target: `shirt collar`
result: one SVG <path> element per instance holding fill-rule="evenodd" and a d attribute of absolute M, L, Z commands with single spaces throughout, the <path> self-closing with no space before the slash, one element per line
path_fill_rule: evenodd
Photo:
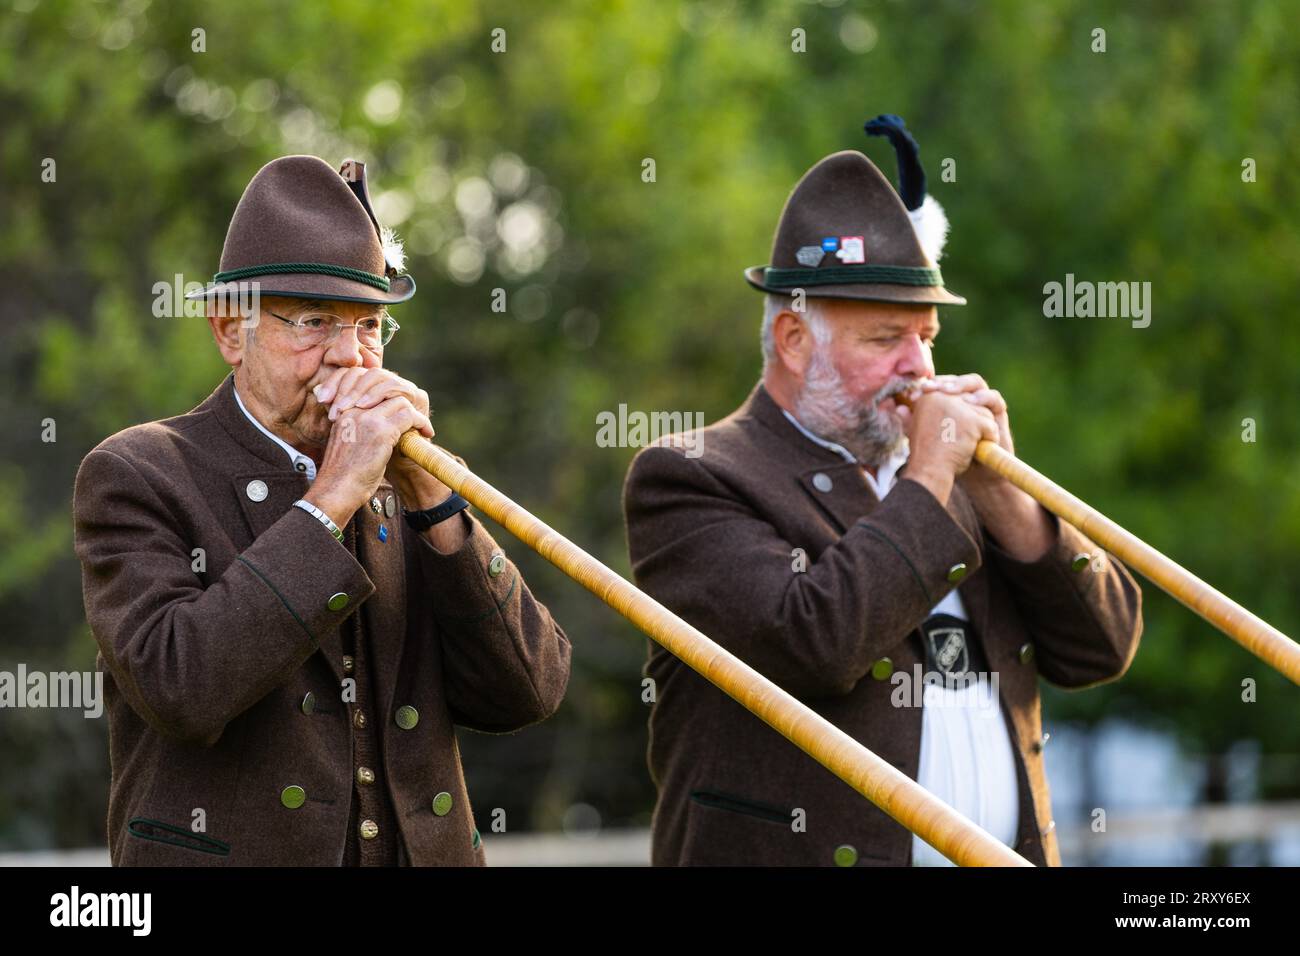
<path fill-rule="evenodd" d="M 908 458 L 908 451 L 904 447 L 887 461 L 877 467 L 875 477 L 863 466 L 863 474 L 879 500 L 883 499 L 895 482 L 896 475 Z M 838 454 L 850 463 L 858 463 L 857 458 L 841 445 L 826 440 L 808 430 L 787 409 L 782 409 L 782 414 L 806 437 L 813 442 Z"/>
<path fill-rule="evenodd" d="M 237 389 L 232 389 L 238 406 L 243 413 L 256 428 L 278 445 L 286 452 L 294 468 L 298 472 L 306 475 L 309 481 L 314 481 L 316 474 L 316 463 L 308 456 L 304 455 L 267 429 L 248 411 L 238 393 Z"/>
<path fill-rule="evenodd" d="M 782 413 L 803 435 L 813 442 L 838 454 L 850 463 L 857 463 L 856 457 L 841 445 L 821 438 L 807 429 L 787 410 L 783 408 Z"/>

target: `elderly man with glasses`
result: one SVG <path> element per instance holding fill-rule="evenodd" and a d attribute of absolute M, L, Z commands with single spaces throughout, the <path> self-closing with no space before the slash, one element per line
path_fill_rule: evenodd
<path fill-rule="evenodd" d="M 203 403 L 185 415 L 124 429 L 89 452 L 77 474 L 75 532 L 87 617 L 105 674 L 111 765 L 108 842 L 114 865 L 481 865 L 486 862 L 465 786 L 454 727 L 506 734 L 540 721 L 558 709 L 570 672 L 570 642 L 463 500 L 394 448 L 409 428 L 433 438 L 427 393 L 383 366 L 396 325 L 385 309 L 414 295 L 415 283 L 402 269 L 400 246 L 373 214 L 362 163 L 348 161 L 339 172 L 314 156 L 290 156 L 269 163 L 251 180 L 232 218 L 215 283 L 200 292 L 218 348 L 233 371 Z"/>

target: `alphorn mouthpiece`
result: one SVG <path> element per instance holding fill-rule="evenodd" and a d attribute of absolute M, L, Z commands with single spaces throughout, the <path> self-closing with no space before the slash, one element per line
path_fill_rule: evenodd
<path fill-rule="evenodd" d="M 921 396 L 921 389 L 919 385 L 913 385 L 906 389 L 889 397 L 899 406 L 906 406 L 910 408 L 915 400 Z"/>

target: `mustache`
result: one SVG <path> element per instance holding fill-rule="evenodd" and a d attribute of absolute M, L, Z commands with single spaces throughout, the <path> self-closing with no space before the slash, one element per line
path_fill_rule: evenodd
<path fill-rule="evenodd" d="M 922 379 L 896 376 L 875 393 L 871 401 L 873 409 L 885 400 L 901 394 L 912 393 L 919 390 Z"/>

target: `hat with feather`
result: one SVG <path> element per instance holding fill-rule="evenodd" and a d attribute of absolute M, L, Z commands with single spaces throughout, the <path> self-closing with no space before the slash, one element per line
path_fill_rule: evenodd
<path fill-rule="evenodd" d="M 410 300 L 416 289 L 414 280 L 404 273 L 404 248 L 391 229 L 380 226 L 371 204 L 363 161 L 346 160 L 338 171 L 317 156 L 293 155 L 275 159 L 262 167 L 248 184 L 231 218 L 220 261 L 220 269 L 205 289 L 186 295 L 187 299 L 217 298 L 256 281 L 259 294 L 384 304 Z"/>
<path fill-rule="evenodd" d="M 947 290 L 938 265 L 947 236 L 948 222 L 939 202 L 927 194 L 925 176 L 919 160 L 919 149 L 900 116 L 886 113 L 865 123 L 867 135 L 888 137 L 895 150 L 899 177 L 897 192 L 873 162 L 860 152 L 848 149 L 825 157 L 804 174 L 788 197 L 777 226 L 769 266 L 755 266 L 745 271 L 745 279 L 758 290 L 789 295 L 801 288 L 807 296 L 923 304 L 966 304 L 966 299 Z"/>

